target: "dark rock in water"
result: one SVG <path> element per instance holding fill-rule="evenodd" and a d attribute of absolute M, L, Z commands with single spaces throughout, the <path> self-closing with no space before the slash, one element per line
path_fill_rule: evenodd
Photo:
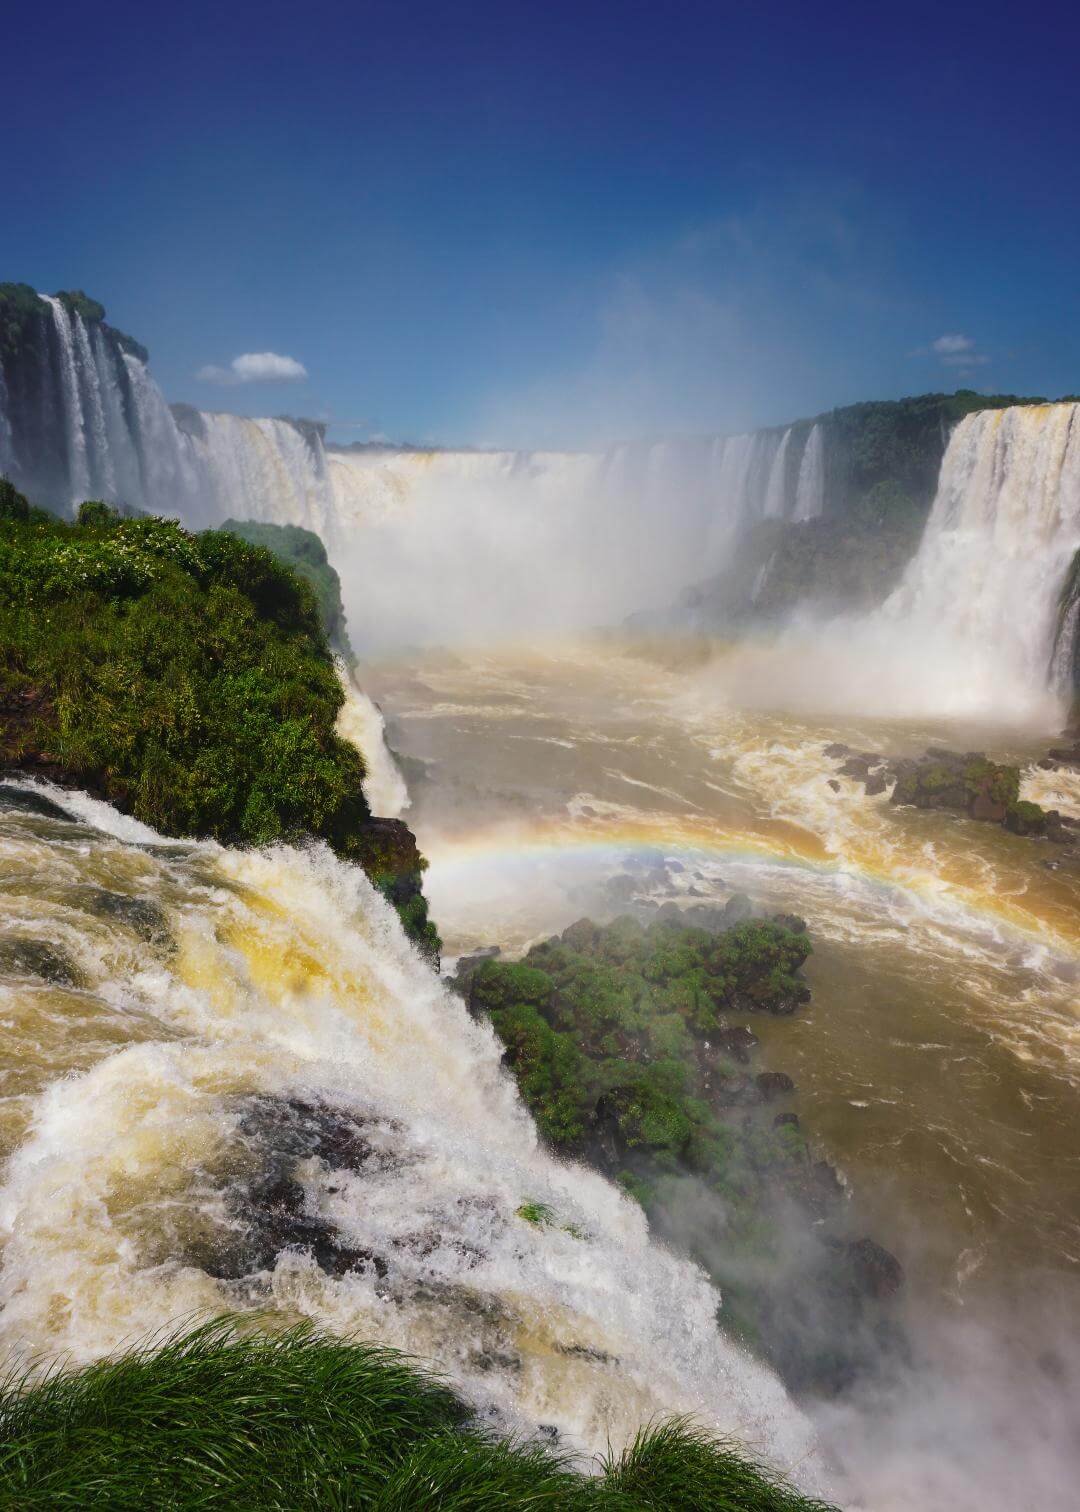
<path fill-rule="evenodd" d="M 760 1094 L 764 1100 L 769 1101 L 776 1097 L 791 1094 L 795 1089 L 795 1085 L 791 1077 L 785 1073 L 777 1071 L 767 1071 L 758 1074 L 755 1078 L 755 1083 Z"/>
<path fill-rule="evenodd" d="M 1005 817 L 1005 828 L 1020 836 L 1042 836 L 1046 830 L 1046 814 L 1037 804 L 1021 800 L 1009 807 Z"/>
<path fill-rule="evenodd" d="M 171 943 L 172 939 L 167 918 L 162 908 L 149 898 L 124 895 L 103 890 L 94 890 L 90 903 L 91 910 L 100 917 L 111 919 L 124 924 L 149 944 L 160 946 Z"/>
<path fill-rule="evenodd" d="M 31 939 L 9 938 L 0 941 L 0 972 L 24 976 L 33 976 L 59 985 L 74 987 L 83 985 L 82 975 L 64 952 L 50 943 Z"/>
<path fill-rule="evenodd" d="M 847 1244 L 846 1253 L 852 1269 L 855 1285 L 862 1295 L 879 1300 L 895 1295 L 903 1285 L 903 1269 L 899 1261 L 888 1251 L 871 1239 L 865 1237 Z"/>
<path fill-rule="evenodd" d="M 866 758 L 861 756 L 853 756 L 846 760 L 839 768 L 840 775 L 855 778 L 859 780 L 865 780 L 869 773 L 872 762 Z"/>
<path fill-rule="evenodd" d="M 296 1174 L 300 1162 L 316 1158 L 331 1171 L 374 1174 L 395 1164 L 375 1135 L 400 1128 L 390 1120 L 362 1117 L 343 1110 L 303 1100 L 256 1097 L 249 1101 L 239 1121 L 239 1159 L 251 1168 L 247 1178 L 231 1175 L 225 1198 L 231 1225 L 192 1259 L 216 1279 L 236 1280 L 271 1268 L 283 1250 L 307 1250 L 321 1269 L 334 1276 L 367 1266 L 382 1278 L 389 1269 L 383 1256 L 347 1245 L 331 1221 L 307 1210 L 307 1194 Z"/>
<path fill-rule="evenodd" d="M 793 1112 L 788 1111 L 779 1113 L 773 1119 L 773 1128 L 790 1127 L 797 1130 L 800 1126 L 799 1116 Z"/>
<path fill-rule="evenodd" d="M 807 921 L 800 916 L 786 913 L 777 913 L 771 916 L 772 922 L 793 932 L 802 934 L 807 932 Z"/>
<path fill-rule="evenodd" d="M 870 774 L 867 778 L 865 784 L 865 791 L 868 796 L 876 796 L 886 791 L 886 780 L 884 774 L 878 772 Z"/>
<path fill-rule="evenodd" d="M 834 792 L 839 792 L 841 788 L 841 784 L 835 779 L 828 779 L 827 784 Z"/>
<path fill-rule="evenodd" d="M 755 916 L 755 908 L 749 897 L 741 893 L 736 893 L 725 903 L 723 911 L 726 924 L 734 924 L 747 921 Z"/>
<path fill-rule="evenodd" d="M 680 926 L 691 926 L 701 928 L 715 933 L 723 931 L 730 926 L 731 920 L 726 915 L 725 910 L 718 906 L 696 903 L 683 910 L 679 918 Z"/>
<path fill-rule="evenodd" d="M 824 747 L 824 755 L 828 758 L 836 760 L 842 759 L 852 754 L 852 748 L 841 742 L 834 742 Z"/>
<path fill-rule="evenodd" d="M 1050 750 L 1048 754 L 1052 762 L 1063 765 L 1074 766 L 1080 766 L 1080 743 L 1067 748 L 1055 748 Z"/>
<path fill-rule="evenodd" d="M 1073 839 L 1073 835 L 1063 816 L 1057 810 L 1047 810 L 1044 815 L 1044 832 L 1047 839 L 1055 843 L 1068 844 Z"/>
<path fill-rule="evenodd" d="M 0 807 L 46 818 L 70 822 L 77 822 L 72 814 L 46 796 L 32 790 L 20 788 L 7 783 L 0 783 Z"/>
<path fill-rule="evenodd" d="M 748 1064 L 753 1051 L 760 1043 L 759 1037 L 748 1028 L 741 1026 L 734 1026 L 720 1032 L 716 1037 L 716 1043 L 723 1052 L 740 1064 Z"/>

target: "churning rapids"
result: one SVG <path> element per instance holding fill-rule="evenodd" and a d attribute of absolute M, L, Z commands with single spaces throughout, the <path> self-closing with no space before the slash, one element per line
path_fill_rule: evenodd
<path fill-rule="evenodd" d="M 426 885 L 452 951 L 497 943 L 519 949 L 585 913 L 612 915 L 629 906 L 728 898 L 734 890 L 808 918 L 815 949 L 806 969 L 814 1000 L 792 1019 L 752 1018 L 768 1063 L 793 1075 L 805 1123 L 849 1181 L 863 1224 L 906 1263 L 905 1311 L 913 1358 L 856 1411 L 821 1421 L 863 1491 L 851 1504 L 886 1509 L 1068 1507 L 1075 1482 L 1075 1321 L 1080 1312 L 1080 1140 L 1075 1113 L 1080 1080 L 1080 868 L 1045 845 L 952 815 L 892 807 L 886 794 L 872 799 L 822 755 L 831 740 L 901 753 L 939 744 L 986 747 L 1025 766 L 1024 792 L 1080 816 L 1080 776 L 1035 767 L 1047 744 L 1006 729 L 944 721 L 801 716 L 740 708 L 728 695 L 762 654 L 735 649 L 705 670 L 685 672 L 595 648 L 460 659 L 443 653 L 382 668 L 373 684 L 400 748 L 427 765 L 409 816 L 432 863 Z"/>
<path fill-rule="evenodd" d="M 4 1260 L 0 1289 L 0 1341 L 5 1351 L 88 1359 L 196 1312 L 266 1308 L 402 1347 L 439 1363 L 484 1413 L 523 1428 L 554 1427 L 566 1443 L 597 1452 L 657 1414 L 685 1410 L 814 1480 L 811 1430 L 772 1375 L 725 1340 L 715 1326 L 716 1295 L 698 1269 L 650 1241 L 640 1210 L 599 1177 L 546 1157 L 500 1063 L 495 1038 L 407 947 L 394 916 L 360 872 L 319 849 L 238 853 L 214 845 L 168 842 L 94 800 L 30 784 L 0 789 L 4 1152 L 10 1156 L 0 1197 Z M 271 1212 L 286 1187 L 306 1228 L 348 1261 L 325 1270 L 295 1251 L 266 1255 L 251 1273 L 235 1256 L 254 1203 Z M 541 1230 L 517 1213 L 524 1203 L 545 1203 L 559 1220 Z M 73 817 L 38 813 L 46 796 Z"/>

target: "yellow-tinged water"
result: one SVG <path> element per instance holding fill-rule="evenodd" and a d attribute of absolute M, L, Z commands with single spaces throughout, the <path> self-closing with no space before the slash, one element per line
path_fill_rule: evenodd
<path fill-rule="evenodd" d="M 799 715 L 731 704 L 724 661 L 688 670 L 591 647 L 554 653 L 452 658 L 375 669 L 375 691 L 402 751 L 429 764 L 427 780 L 414 786 L 411 818 L 431 865 L 426 885 L 451 952 L 494 943 L 517 950 L 588 911 L 617 910 L 621 899 L 725 899 L 734 891 L 807 917 L 815 948 L 807 973 L 815 994 L 809 1009 L 791 1020 L 755 1020 L 771 1064 L 795 1076 L 804 1123 L 850 1179 L 869 1230 L 906 1259 L 913 1291 L 962 1303 L 1038 1272 L 1069 1288 L 1080 1264 L 1080 867 L 1077 854 L 954 815 L 899 808 L 837 774 L 822 748 L 831 741 L 903 755 L 936 743 L 1023 763 L 1026 795 L 1080 815 L 1080 774 L 1042 772 L 1031 764 L 1055 741 L 1055 729 L 1025 734 L 963 724 Z"/>
<path fill-rule="evenodd" d="M 67 809 L 68 819 L 26 813 L 0 783 L 0 1133 L 6 1158 L 0 1180 L 0 1360 L 88 1360 L 201 1315 L 237 1310 L 308 1318 L 336 1332 L 394 1345 L 435 1363 L 488 1418 L 517 1430 L 553 1429 L 568 1448 L 598 1453 L 658 1415 L 687 1411 L 818 1486 L 831 1474 L 809 1424 L 768 1370 L 727 1340 L 716 1325 L 717 1295 L 699 1269 L 651 1241 L 641 1209 L 594 1173 L 557 1163 L 540 1148 L 489 1028 L 478 1024 L 406 943 L 396 916 L 361 873 L 319 847 L 240 853 L 209 844 L 171 844 L 87 797 L 23 785 Z M 273 1207 L 267 1183 L 346 1252 L 340 1267 L 322 1266 L 288 1227 L 257 1260 L 222 1266 Z M 361 1132 L 354 1156 L 316 1153 L 288 1142 L 317 1109 Z M 536 1226 L 519 1214 L 526 1203 L 548 1206 L 559 1222 Z"/>

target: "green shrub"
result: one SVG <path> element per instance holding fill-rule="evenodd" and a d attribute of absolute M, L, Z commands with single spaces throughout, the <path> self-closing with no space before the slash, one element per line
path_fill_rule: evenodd
<path fill-rule="evenodd" d="M 279 525 L 229 519 L 222 527 L 224 531 L 269 551 L 309 583 L 315 595 L 321 624 L 332 648 L 351 662 L 353 655 L 347 633 L 339 576 L 330 564 L 323 543 L 315 533 L 294 525 Z"/>

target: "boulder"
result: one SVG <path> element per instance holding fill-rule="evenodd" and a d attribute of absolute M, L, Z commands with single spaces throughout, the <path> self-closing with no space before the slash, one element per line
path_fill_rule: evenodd
<path fill-rule="evenodd" d="M 791 1094 L 795 1089 L 795 1085 L 791 1077 L 785 1073 L 777 1071 L 767 1071 L 758 1074 L 755 1078 L 755 1083 L 762 1098 L 766 1101 L 770 1101 L 777 1097 Z"/>
<path fill-rule="evenodd" d="M 876 796 L 885 792 L 887 785 L 885 775 L 879 771 L 870 774 L 867 778 L 865 784 L 865 792 L 867 796 Z"/>
<path fill-rule="evenodd" d="M 751 1029 L 741 1026 L 734 1026 L 723 1030 L 714 1038 L 721 1051 L 740 1064 L 748 1065 L 752 1053 L 760 1043 L 759 1038 Z"/>
<path fill-rule="evenodd" d="M 879 1300 L 895 1295 L 903 1284 L 903 1269 L 899 1261 L 888 1251 L 867 1236 L 847 1244 L 846 1251 L 852 1270 L 854 1282 L 861 1295 Z"/>

